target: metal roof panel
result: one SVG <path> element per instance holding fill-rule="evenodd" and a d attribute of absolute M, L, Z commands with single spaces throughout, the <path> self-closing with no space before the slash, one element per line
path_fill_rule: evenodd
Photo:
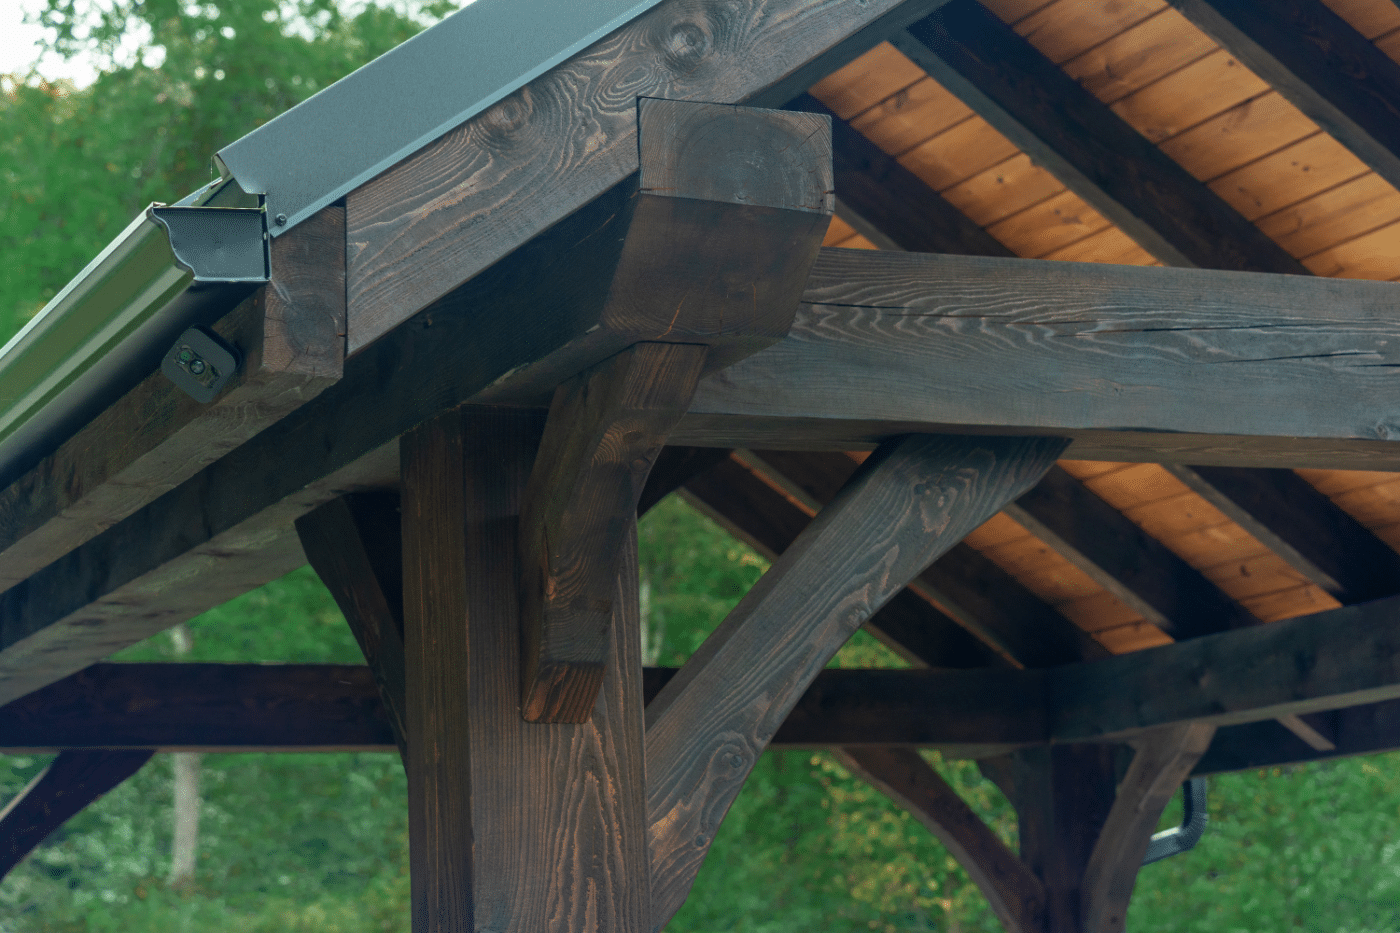
<path fill-rule="evenodd" d="M 220 172 L 233 177 L 246 192 L 265 194 L 270 233 L 278 235 L 658 3 L 660 0 L 531 0 L 529 5 L 503 0 L 478 0 L 219 151 Z"/>

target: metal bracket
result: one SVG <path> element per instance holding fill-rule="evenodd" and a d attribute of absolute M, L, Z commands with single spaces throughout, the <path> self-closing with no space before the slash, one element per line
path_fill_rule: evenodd
<path fill-rule="evenodd" d="M 1207 821 L 1207 807 L 1206 778 L 1195 776 L 1182 785 L 1183 797 L 1183 814 L 1181 826 L 1157 833 L 1152 836 L 1142 864 L 1146 865 L 1190 850 L 1195 846 L 1203 834 Z"/>
<path fill-rule="evenodd" d="M 237 351 L 205 327 L 192 327 L 184 332 L 162 359 L 161 370 L 177 386 L 199 402 L 206 404 L 213 401 L 238 369 Z"/>

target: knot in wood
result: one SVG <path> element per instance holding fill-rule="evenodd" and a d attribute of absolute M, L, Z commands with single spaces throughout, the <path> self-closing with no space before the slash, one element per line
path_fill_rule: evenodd
<path fill-rule="evenodd" d="M 525 87 L 496 104 L 483 114 L 479 122 L 488 140 L 503 140 L 513 136 L 528 123 L 534 108 L 530 89 Z"/>
<path fill-rule="evenodd" d="M 688 19 L 671 24 L 662 38 L 660 45 L 664 64 L 671 71 L 678 74 L 687 74 L 700 65 L 709 54 L 713 45 L 713 38 L 707 22 Z"/>

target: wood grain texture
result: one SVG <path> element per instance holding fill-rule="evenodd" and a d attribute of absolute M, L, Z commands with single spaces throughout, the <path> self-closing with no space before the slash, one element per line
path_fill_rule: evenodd
<path fill-rule="evenodd" d="M 1052 468 L 1036 487 L 1006 508 L 1007 514 L 1147 620 L 1178 640 L 1259 624 L 1259 620 L 1231 600 L 1207 578 L 1062 469 Z"/>
<path fill-rule="evenodd" d="M 1 879 L 46 837 L 78 812 L 135 773 L 151 758 L 150 751 L 97 751 L 63 752 L 0 811 L 0 877 Z"/>
<path fill-rule="evenodd" d="M 1066 185 L 1158 259 L 1171 264 L 1303 274 L 1304 268 L 1214 194 L 975 0 L 955 0 L 893 39 L 893 43 L 1036 161 L 1046 166 Z"/>
<path fill-rule="evenodd" d="M 963 542 L 958 544 L 924 570 L 909 584 L 909 590 L 940 609 L 959 625 L 1011 661 L 1024 666 L 1041 667 L 1104 656 L 1106 652 L 1084 632 L 1025 588 L 1019 581 Z M 857 461 L 844 454 L 759 451 L 759 470 L 764 463 L 795 484 L 819 506 L 830 502 L 857 468 Z"/>
<path fill-rule="evenodd" d="M 315 461 L 296 459 L 296 447 L 273 443 L 274 457 L 261 445 L 277 435 L 277 425 L 250 450 L 238 450 L 0 596 L 0 702 L 6 702 L 61 678 L 306 564 L 292 524 L 297 517 L 344 492 L 383 485 L 396 475 L 396 445 L 369 451 L 356 462 L 317 478 Z"/>
<path fill-rule="evenodd" d="M 522 714 L 531 722 L 584 722 L 594 707 L 609 652 L 618 569 L 625 539 L 635 523 L 639 496 L 670 429 L 687 408 L 709 349 L 696 344 L 638 343 L 558 388 L 525 493 L 521 527 Z"/>
<path fill-rule="evenodd" d="M 648 815 L 651 833 L 653 925 L 662 926 L 682 905 L 718 825 L 763 748 L 806 686 L 852 633 L 926 565 L 1044 473 L 1064 446 L 1058 439 L 990 439 L 913 437 L 890 442 L 868 460 L 839 496 L 809 525 L 647 708 Z"/>
<path fill-rule="evenodd" d="M 539 422 L 530 413 L 448 414 L 439 423 L 404 437 L 405 614 L 410 726 L 410 829 L 416 930 L 647 930 L 646 843 L 635 537 L 627 539 L 615 600 L 619 623 L 603 686 L 588 724 L 530 724 L 519 715 L 519 624 L 515 574 L 521 496 L 539 434 Z"/>
<path fill-rule="evenodd" d="M 353 354 L 535 236 L 599 197 L 638 170 L 636 103 L 638 97 L 740 102 L 754 96 L 849 36 L 877 24 L 900 7 L 898 0 L 878 0 L 854 5 L 834 0 L 812 3 L 789 0 L 711 0 L 700 3 L 671 1 L 661 4 L 509 96 L 347 197 L 348 232 L 349 353 Z"/>
<path fill-rule="evenodd" d="M 102 748 L 203 752 L 232 751 L 387 751 L 396 749 L 395 731 L 373 674 L 366 666 L 342 665 L 171 663 L 99 663 L 0 707 L 0 745 L 9 753 Z"/>
<path fill-rule="evenodd" d="M 405 642 L 405 716 L 409 754 L 407 762 L 412 923 L 413 932 L 475 930 L 477 861 L 472 809 L 473 792 L 470 732 L 472 712 L 466 692 L 472 655 L 466 622 L 485 608 L 485 595 L 494 596 L 498 613 L 514 617 L 513 557 L 505 556 L 505 567 L 467 566 L 470 511 L 513 514 L 511 490 L 466 487 L 464 431 L 460 416 L 450 412 L 407 433 L 401 440 L 402 528 Z M 483 556 L 507 554 L 496 540 Z"/>
<path fill-rule="evenodd" d="M 908 749 L 878 748 L 870 749 L 846 749 L 837 754 L 838 761 L 908 811 L 937 838 L 966 871 L 1008 933 L 1038 933 L 1043 927 L 1044 887 L 1038 878 L 1009 850 L 957 793 L 918 753 Z"/>
<path fill-rule="evenodd" d="M 1081 895 L 1082 930 L 1086 933 L 1120 933 L 1125 930 L 1128 906 L 1139 869 L 1162 812 L 1210 743 L 1216 727 L 1202 724 L 1182 724 L 1144 734 L 1135 741 L 1133 759 L 1118 785 L 1111 809 L 1095 843 L 1083 876 Z"/>
<path fill-rule="evenodd" d="M 367 666 L 306 664 L 100 663 L 0 708 L 0 750 L 7 754 L 47 754 L 66 749 L 126 748 L 168 752 L 278 752 L 397 751 L 387 707 L 371 670 Z M 820 672 L 773 736 L 771 747 L 807 748 L 891 746 L 935 748 L 949 758 L 994 754 L 1048 740 L 1044 680 L 988 671 L 833 669 Z M 678 671 L 674 668 L 644 668 L 641 677 L 643 699 L 651 700 Z"/>
<path fill-rule="evenodd" d="M 773 561 L 788 548 L 810 521 L 814 511 L 804 510 L 750 462 L 728 459 L 711 470 L 689 481 L 685 489 L 686 500 L 736 537 Z M 926 600 L 906 589 L 895 595 L 869 619 L 864 628 L 902 658 L 913 665 L 946 668 L 974 668 L 1006 663 L 993 649 L 978 640 Z"/>
<path fill-rule="evenodd" d="M 1021 260 L 822 250 L 792 332 L 783 342 L 701 382 L 689 413 L 673 434 L 679 441 L 739 441 L 735 446 L 848 447 L 897 430 L 1035 429 L 1075 438 L 1070 456 L 1086 459 L 1184 461 L 1189 450 L 1197 463 L 1288 466 L 1323 460 L 1333 468 L 1395 463 L 1391 438 L 1400 435 L 1400 424 L 1386 383 L 1395 351 L 1393 284 L 1156 268 L 1123 268 Z M 741 440 L 723 432 L 721 414 L 742 414 L 750 431 Z M 774 442 L 754 444 L 760 420 Z"/>
<path fill-rule="evenodd" d="M 1050 729 L 1055 741 L 1068 742 L 1108 738 L 1158 726 L 1190 721 L 1224 725 L 1400 698 L 1400 666 L 1394 650 L 1400 626 L 1400 596 L 1361 605 L 1342 608 L 1091 662 L 1074 675 L 1069 668 L 1057 669 L 1050 687 L 1054 721 Z"/>
<path fill-rule="evenodd" d="M 213 326 L 213 330 L 238 349 L 243 361 L 227 387 L 209 406 L 194 401 L 157 370 L 63 444 L 0 491 L 0 589 L 8 588 L 99 534 L 312 399 L 341 376 L 344 347 L 344 209 L 329 206 L 271 245 L 272 280 Z"/>
<path fill-rule="evenodd" d="M 407 763 L 407 731 L 404 713 L 405 695 L 401 519 L 399 497 L 391 492 L 357 494 L 341 497 L 296 520 L 296 531 L 309 563 L 330 592 L 349 625 L 374 676 L 402 758 Z"/>
<path fill-rule="evenodd" d="M 1271 0 L 1268 4 L 1251 0 L 1171 0 L 1177 9 L 1391 184 L 1400 186 L 1400 66 L 1337 14 L 1317 0 Z"/>

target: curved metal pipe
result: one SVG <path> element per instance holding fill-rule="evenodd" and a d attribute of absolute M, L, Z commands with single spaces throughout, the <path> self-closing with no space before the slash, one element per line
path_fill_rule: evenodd
<path fill-rule="evenodd" d="M 1202 777 L 1192 777 L 1183 786 L 1183 814 L 1181 826 L 1157 833 L 1152 836 L 1142 864 L 1146 865 L 1188 851 L 1193 848 L 1202 836 L 1208 820 L 1207 811 L 1206 778 Z"/>

